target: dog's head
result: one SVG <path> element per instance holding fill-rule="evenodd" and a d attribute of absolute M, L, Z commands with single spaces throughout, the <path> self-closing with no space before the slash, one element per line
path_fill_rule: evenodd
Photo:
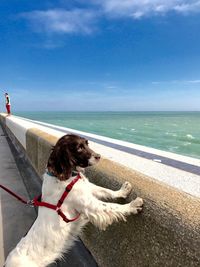
<path fill-rule="evenodd" d="M 89 148 L 88 143 L 86 139 L 76 135 L 68 134 L 59 139 L 55 146 L 54 146 L 49 158 L 47 165 L 48 170 L 61 180 L 65 180 L 69 178 L 71 174 L 72 170 L 76 170 L 79 168 L 85 168 L 93 165 L 97 163 L 100 159 L 100 155 L 95 153 L 94 151 Z"/>

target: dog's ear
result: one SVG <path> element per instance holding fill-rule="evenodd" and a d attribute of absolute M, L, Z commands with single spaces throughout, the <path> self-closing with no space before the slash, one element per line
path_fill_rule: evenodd
<path fill-rule="evenodd" d="M 64 145 L 60 143 L 61 144 L 56 144 L 56 145 L 53 149 L 50 155 L 47 165 L 48 170 L 54 174 L 58 179 L 62 180 L 66 180 L 70 177 L 72 169 L 72 163 L 70 159 L 70 153 L 66 145 Z"/>

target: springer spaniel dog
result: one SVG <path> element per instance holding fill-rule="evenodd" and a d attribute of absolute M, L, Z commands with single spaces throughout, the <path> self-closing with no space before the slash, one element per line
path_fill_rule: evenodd
<path fill-rule="evenodd" d="M 137 198 L 129 203 L 124 205 L 113 203 L 105 202 L 100 199 L 109 199 L 126 198 L 132 189 L 130 182 L 125 182 L 118 191 L 113 191 L 90 183 L 86 177 L 81 173 L 75 173 L 75 171 L 91 166 L 99 162 L 101 156 L 90 149 L 86 139 L 72 134 L 64 136 L 58 140 L 51 153 L 47 165 L 47 169 L 43 176 L 42 195 L 41 202 L 35 199 L 35 203 L 39 203 L 38 217 L 25 237 L 23 237 L 14 250 L 10 252 L 5 263 L 5 267 L 46 267 L 57 259 L 62 257 L 63 253 L 71 247 L 84 226 L 89 222 L 104 230 L 107 226 L 111 225 L 114 221 L 125 220 L 126 215 L 136 214 L 142 210 L 143 201 L 141 198 Z M 51 208 L 45 206 L 44 203 L 48 203 Z"/>

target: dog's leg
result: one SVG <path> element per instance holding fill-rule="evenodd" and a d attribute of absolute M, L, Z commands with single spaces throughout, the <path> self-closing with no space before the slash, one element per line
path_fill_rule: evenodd
<path fill-rule="evenodd" d="M 84 198 L 84 199 L 79 207 L 79 212 L 85 214 L 86 216 L 89 220 L 91 222 L 95 225 L 104 230 L 107 226 L 112 224 L 115 221 L 123 220 L 125 221 L 126 220 L 125 216 L 132 214 L 138 214 L 142 209 L 143 204 L 143 200 L 141 198 L 137 198 L 131 202 L 123 205 L 114 203 L 108 203 L 101 201 L 94 197 L 89 197 L 88 199 Z"/>
<path fill-rule="evenodd" d="M 128 182 L 124 182 L 124 183 L 120 189 L 116 191 L 115 191 L 109 189 L 94 185 L 95 184 L 90 183 L 91 191 L 92 189 L 92 194 L 99 199 L 109 199 L 122 198 L 126 198 L 130 193 L 132 189 L 132 187 L 130 183 Z"/>

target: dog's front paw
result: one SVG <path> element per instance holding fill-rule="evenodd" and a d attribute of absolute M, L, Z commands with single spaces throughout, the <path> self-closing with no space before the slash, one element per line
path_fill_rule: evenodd
<path fill-rule="evenodd" d="M 131 201 L 130 205 L 131 211 L 133 214 L 137 214 L 142 211 L 143 203 L 143 199 L 139 197 L 138 196 L 135 200 Z"/>
<path fill-rule="evenodd" d="M 120 190 L 120 197 L 125 198 L 129 195 L 132 189 L 132 185 L 128 182 L 126 182 L 128 181 L 124 182 Z"/>

